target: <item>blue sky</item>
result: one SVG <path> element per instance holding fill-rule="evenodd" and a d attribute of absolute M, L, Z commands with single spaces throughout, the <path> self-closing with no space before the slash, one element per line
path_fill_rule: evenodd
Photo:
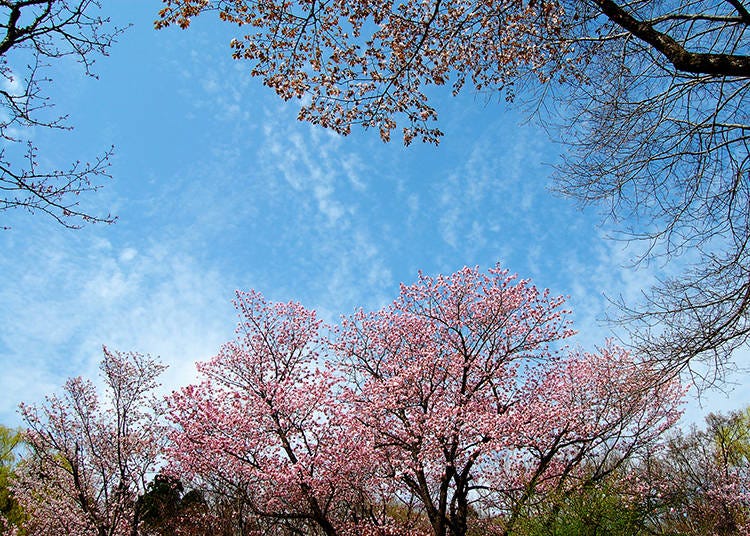
<path fill-rule="evenodd" d="M 283 102 L 249 74 L 249 65 L 231 60 L 228 45 L 235 29 L 202 15 L 188 31 L 151 29 L 159 2 L 106 1 L 105 10 L 118 25 L 134 24 L 95 68 L 100 79 L 87 79 L 77 65 L 64 62 L 52 68 L 48 94 L 75 128 L 71 133 L 30 132 L 47 163 L 63 167 L 75 159 L 90 159 L 115 144 L 111 182 L 84 201 L 105 214 L 109 209 L 120 217 L 114 226 L 95 225 L 71 232 L 42 217 L 15 211 L 0 214 L 11 230 L 0 233 L 0 358 L 5 373 L 0 378 L 0 423 L 17 424 L 17 402 L 38 402 L 71 375 L 95 376 L 102 346 L 159 355 L 171 368 L 163 380 L 168 390 L 192 379 L 194 361 L 210 358 L 232 334 L 236 318 L 231 302 L 235 289 L 255 288 L 273 300 L 299 300 L 332 321 L 358 307 L 377 308 L 397 296 L 399 282 L 413 282 L 418 271 L 449 273 L 465 265 L 488 267 L 497 262 L 557 294 L 569 295 L 579 336 L 575 342 L 589 349 L 612 334 L 608 327 L 596 321 L 608 310 L 605 295 L 633 299 L 658 275 L 659 266 L 634 270 L 626 266 L 636 251 L 607 239 L 596 210 L 581 211 L 570 201 L 551 195 L 549 175 L 561 149 L 550 142 L 543 130 L 506 107 L 501 98 L 467 93 L 458 98 L 438 93 L 442 129 L 447 133 L 440 146 L 382 144 L 376 131 L 356 131 L 346 139 L 296 120 L 297 104 Z M 735 408 L 750 401 L 745 378 L 736 376 L 739 386 L 731 395 L 709 394 L 701 407 L 691 401 L 691 419 L 712 409 Z"/>

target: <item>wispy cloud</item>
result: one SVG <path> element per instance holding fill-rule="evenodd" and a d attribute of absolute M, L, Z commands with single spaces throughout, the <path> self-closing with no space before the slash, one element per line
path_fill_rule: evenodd
<path fill-rule="evenodd" d="M 16 279 L 16 285 L 5 285 L 0 290 L 0 300 L 3 304 L 0 320 L 4 327 L 0 335 L 0 357 L 6 369 L 13 372 L 0 377 L 0 420 L 13 423 L 15 408 L 20 401 L 36 401 L 59 387 L 66 376 L 76 375 L 95 377 L 102 345 L 125 351 L 138 351 L 160 356 L 171 368 L 165 378 L 166 384 L 176 386 L 192 377 L 194 360 L 209 358 L 231 334 L 233 326 L 233 311 L 229 302 L 231 294 L 216 272 L 200 267 L 193 259 L 164 245 L 153 244 L 144 249 L 116 246 L 105 239 L 85 240 L 77 237 L 59 236 L 45 240 L 45 248 L 24 248 L 24 260 L 4 258 L 1 262 L 4 276 Z"/>

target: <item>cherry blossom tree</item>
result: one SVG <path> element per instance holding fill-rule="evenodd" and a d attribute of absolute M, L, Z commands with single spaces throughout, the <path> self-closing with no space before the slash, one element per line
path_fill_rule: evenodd
<path fill-rule="evenodd" d="M 367 513 L 360 506 L 367 503 L 368 477 L 367 445 L 357 437 L 357 429 L 350 426 L 336 398 L 340 380 L 323 362 L 320 352 L 328 346 L 321 332 L 325 328 L 315 314 L 296 303 L 268 303 L 258 292 L 238 293 L 236 303 L 241 318 L 237 340 L 224 345 L 216 357 L 197 366 L 205 378 L 201 384 L 188 386 L 173 394 L 170 401 L 170 417 L 176 425 L 171 452 L 173 471 L 190 479 L 217 480 L 230 494 L 241 498 L 246 518 L 241 523 L 268 533 L 293 527 L 298 531 L 312 531 L 330 535 L 339 534 L 348 524 L 359 525 Z"/>
<path fill-rule="evenodd" d="M 640 304 L 623 303 L 620 318 L 629 328 L 640 352 L 661 361 L 672 375 L 687 369 L 702 372 L 696 363 L 708 364 L 707 382 L 722 378 L 734 352 L 750 338 L 750 278 L 748 274 L 750 229 L 750 153 L 748 149 L 750 78 L 750 7 L 746 0 L 528 0 L 406 0 L 397 2 L 382 0 L 164 0 L 156 25 L 188 27 L 199 14 L 212 11 L 237 30 L 230 44 L 232 57 L 249 63 L 251 73 L 285 99 L 303 98 L 299 118 L 347 135 L 355 125 L 376 129 L 386 141 L 400 125 L 405 144 L 415 139 L 437 143 L 443 134 L 437 125 L 436 86 L 450 86 L 454 95 L 465 89 L 521 103 L 568 147 L 555 178 L 556 190 L 582 203 L 604 205 L 620 237 L 644 243 L 642 262 L 655 256 L 678 257 L 688 250 L 699 258 L 680 274 L 653 287 Z"/>
<path fill-rule="evenodd" d="M 529 509 L 519 534 L 534 536 L 557 534 L 608 534 L 690 536 L 706 535 L 717 536 L 750 534 L 750 413 L 746 408 L 726 415 L 710 413 L 703 428 L 694 425 L 687 429 L 676 428 L 656 444 L 641 452 L 604 480 Z"/>
<path fill-rule="evenodd" d="M 436 536 L 467 534 L 470 512 L 484 512 L 486 521 L 484 532 L 505 534 L 512 529 L 522 509 L 532 500 L 545 500 L 545 494 L 603 478 L 630 456 L 655 441 L 679 416 L 678 406 L 684 392 L 677 382 L 656 383 L 653 370 L 623 350 L 609 345 L 595 353 L 569 352 L 559 343 L 572 334 L 562 301 L 495 267 L 486 275 L 467 267 L 448 277 L 421 276 L 417 284 L 402 287 L 400 297 L 388 308 L 372 314 L 361 312 L 345 322 L 338 348 L 346 363 L 353 385 L 349 400 L 360 423 L 369 434 L 380 461 L 389 469 L 389 477 L 421 502 Z"/>
<path fill-rule="evenodd" d="M 428 86 L 450 84 L 455 95 L 467 84 L 477 90 L 502 91 L 512 100 L 515 86 L 530 74 L 543 83 L 552 79 L 597 85 L 587 70 L 600 55 L 619 67 L 618 50 L 673 72 L 722 77 L 748 77 L 750 64 L 742 32 L 750 22 L 750 12 L 741 0 L 674 2 L 661 2 L 657 7 L 640 0 L 595 0 L 576 2 L 566 0 L 477 2 L 469 0 L 443 0 L 394 2 L 378 0 L 340 1 L 164 0 L 156 25 L 158 29 L 174 24 L 186 29 L 200 13 L 214 11 L 224 21 L 238 27 L 240 33 L 231 43 L 234 57 L 252 62 L 252 76 L 258 76 L 283 98 L 310 96 L 311 102 L 303 106 L 299 117 L 348 134 L 353 123 L 379 128 L 383 138 L 388 140 L 398 118 L 405 122 L 404 139 L 407 143 L 416 137 L 436 142 L 443 133 L 429 125 L 438 117 L 427 95 Z"/>
<path fill-rule="evenodd" d="M 636 501 L 650 504 L 652 529 L 653 534 L 717 535 L 750 535 L 750 412 L 746 409 L 725 415 L 711 414 L 707 417 L 705 429 L 693 428 L 686 433 L 674 434 L 663 449 L 656 450 L 632 469 L 633 492 Z"/>
<path fill-rule="evenodd" d="M 163 0 L 165 5 L 156 24 L 159 29 L 174 23 L 186 29 L 193 18 L 205 11 L 216 11 L 222 20 L 244 29 L 231 43 L 233 57 L 250 61 L 254 65 L 251 72 L 285 99 L 310 96 L 310 103 L 302 107 L 299 117 L 347 135 L 354 124 L 378 128 L 382 139 L 389 140 L 397 118 L 405 118 L 404 140 L 408 143 L 417 136 L 434 142 L 443 134 L 431 125 L 438 116 L 426 96 L 427 86 L 447 84 L 452 77 L 455 93 L 465 84 L 494 88 L 510 82 L 521 71 L 539 66 L 541 78 L 542 66 L 560 50 L 561 9 L 555 2 L 531 2 L 527 4 L 510 0 L 484 3 L 464 1 L 404 2 L 371 1 L 279 2 L 188 0 Z"/>
<path fill-rule="evenodd" d="M 60 395 L 49 396 L 44 404 L 36 405 L 21 404 L 21 413 L 27 428 L 25 436 L 30 452 L 19 466 L 15 493 L 30 518 L 24 528 L 28 535 L 126 536 L 137 534 L 138 522 L 135 506 L 137 498 L 146 488 L 150 476 L 157 469 L 163 447 L 166 430 L 162 417 L 162 404 L 155 399 L 154 391 L 158 386 L 157 379 L 166 367 L 150 356 L 134 353 L 122 353 L 105 349 L 100 368 L 106 394 L 101 401 L 92 382 L 79 377 L 67 380 Z"/>
<path fill-rule="evenodd" d="M 226 344 L 215 358 L 198 366 L 206 379 L 171 395 L 170 416 L 177 426 L 170 454 L 173 474 L 196 480 L 218 480 L 245 506 L 245 526 L 264 532 L 291 530 L 327 534 L 425 534 L 463 536 L 474 530 L 507 535 L 512 530 L 522 510 L 552 494 L 603 479 L 635 453 L 652 444 L 680 415 L 678 407 L 685 390 L 674 380 L 655 382 L 655 371 L 625 351 L 609 344 L 595 353 L 572 352 L 562 344 L 573 332 L 562 300 L 497 267 L 485 274 L 469 267 L 449 276 L 421 276 L 416 284 L 402 287 L 398 300 L 375 314 L 361 311 L 345 319 L 332 338 L 323 335 L 324 327 L 314 313 L 295 303 L 267 303 L 258 292 L 240 293 L 236 304 L 241 316 L 237 340 Z"/>

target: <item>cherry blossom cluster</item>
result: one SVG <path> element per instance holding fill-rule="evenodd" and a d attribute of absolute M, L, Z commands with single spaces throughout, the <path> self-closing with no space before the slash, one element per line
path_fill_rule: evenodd
<path fill-rule="evenodd" d="M 30 450 L 18 468 L 14 492 L 17 499 L 30 516 L 24 528 L 27 535 L 74 534 L 84 536 L 130 536 L 137 522 L 135 504 L 160 461 L 166 435 L 166 425 L 162 418 L 163 403 L 154 396 L 159 376 L 165 367 L 156 360 L 142 354 L 113 352 L 104 347 L 104 357 L 100 367 L 105 388 L 105 398 L 101 401 L 92 382 L 79 377 L 67 380 L 61 394 L 49 396 L 44 404 L 36 406 L 22 404 L 20 409 L 27 428 L 24 439 Z"/>
<path fill-rule="evenodd" d="M 21 405 L 29 453 L 20 465 L 14 489 L 19 502 L 30 513 L 25 534 L 61 534 L 122 536 L 146 533 L 142 499 L 155 496 L 157 487 L 146 486 L 160 469 L 165 482 L 183 483 L 195 492 L 191 500 L 172 494 L 171 533 L 187 535 L 238 529 L 243 534 L 317 533 L 332 536 L 464 536 L 473 531 L 504 536 L 512 531 L 522 515 L 550 499 L 591 486 L 626 465 L 637 453 L 654 453 L 660 436 L 678 420 L 685 389 L 676 379 L 661 378 L 653 365 L 610 343 L 593 352 L 570 349 L 565 341 L 574 334 L 564 301 L 497 266 L 485 272 L 468 267 L 446 276 L 420 275 L 413 285 L 403 285 L 395 301 L 375 312 L 356 311 L 331 327 L 299 303 L 271 303 L 256 291 L 238 292 L 235 304 L 240 318 L 235 339 L 223 345 L 216 356 L 197 365 L 201 380 L 171 393 L 164 403 L 153 395 L 165 366 L 143 354 L 105 351 L 101 367 L 104 395 L 101 399 L 92 382 L 75 377 L 41 406 Z M 748 501 L 746 474 L 736 472 L 705 491 L 711 502 L 733 508 Z M 667 489 L 659 479 L 650 479 L 650 489 Z"/>
<path fill-rule="evenodd" d="M 296 303 L 269 303 L 257 292 L 238 293 L 236 304 L 241 319 L 235 340 L 224 345 L 217 356 L 198 366 L 204 380 L 175 392 L 169 400 L 169 417 L 175 425 L 169 455 L 171 472 L 198 483 L 216 481 L 242 493 L 249 521 L 284 520 L 302 530 L 334 534 L 464 535 L 479 522 L 487 533 L 507 533 L 530 502 L 601 479 L 635 453 L 650 446 L 678 419 L 685 390 L 677 380 L 657 380 L 658 370 L 610 342 L 596 352 L 571 351 L 563 342 L 574 333 L 563 301 L 496 266 L 487 273 L 467 267 L 450 276 L 420 276 L 415 285 L 403 285 L 399 296 L 391 305 L 372 313 L 360 311 L 343 318 L 339 327 L 324 326 L 315 313 Z"/>

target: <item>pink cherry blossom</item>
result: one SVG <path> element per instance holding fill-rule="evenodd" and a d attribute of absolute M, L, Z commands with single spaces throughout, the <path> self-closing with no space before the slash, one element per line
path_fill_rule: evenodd
<path fill-rule="evenodd" d="M 121 353 L 104 348 L 104 357 L 100 367 L 105 388 L 104 398 L 101 402 L 92 382 L 79 377 L 67 380 L 60 395 L 51 395 L 40 405 L 21 405 L 21 413 L 27 428 L 25 438 L 30 450 L 18 468 L 18 479 L 13 491 L 30 518 L 23 529 L 30 535 L 124 536 L 136 534 L 137 526 L 136 502 L 159 463 L 166 431 L 162 418 L 162 407 L 152 394 L 158 386 L 157 378 L 166 367 L 150 357 L 135 353 Z"/>

